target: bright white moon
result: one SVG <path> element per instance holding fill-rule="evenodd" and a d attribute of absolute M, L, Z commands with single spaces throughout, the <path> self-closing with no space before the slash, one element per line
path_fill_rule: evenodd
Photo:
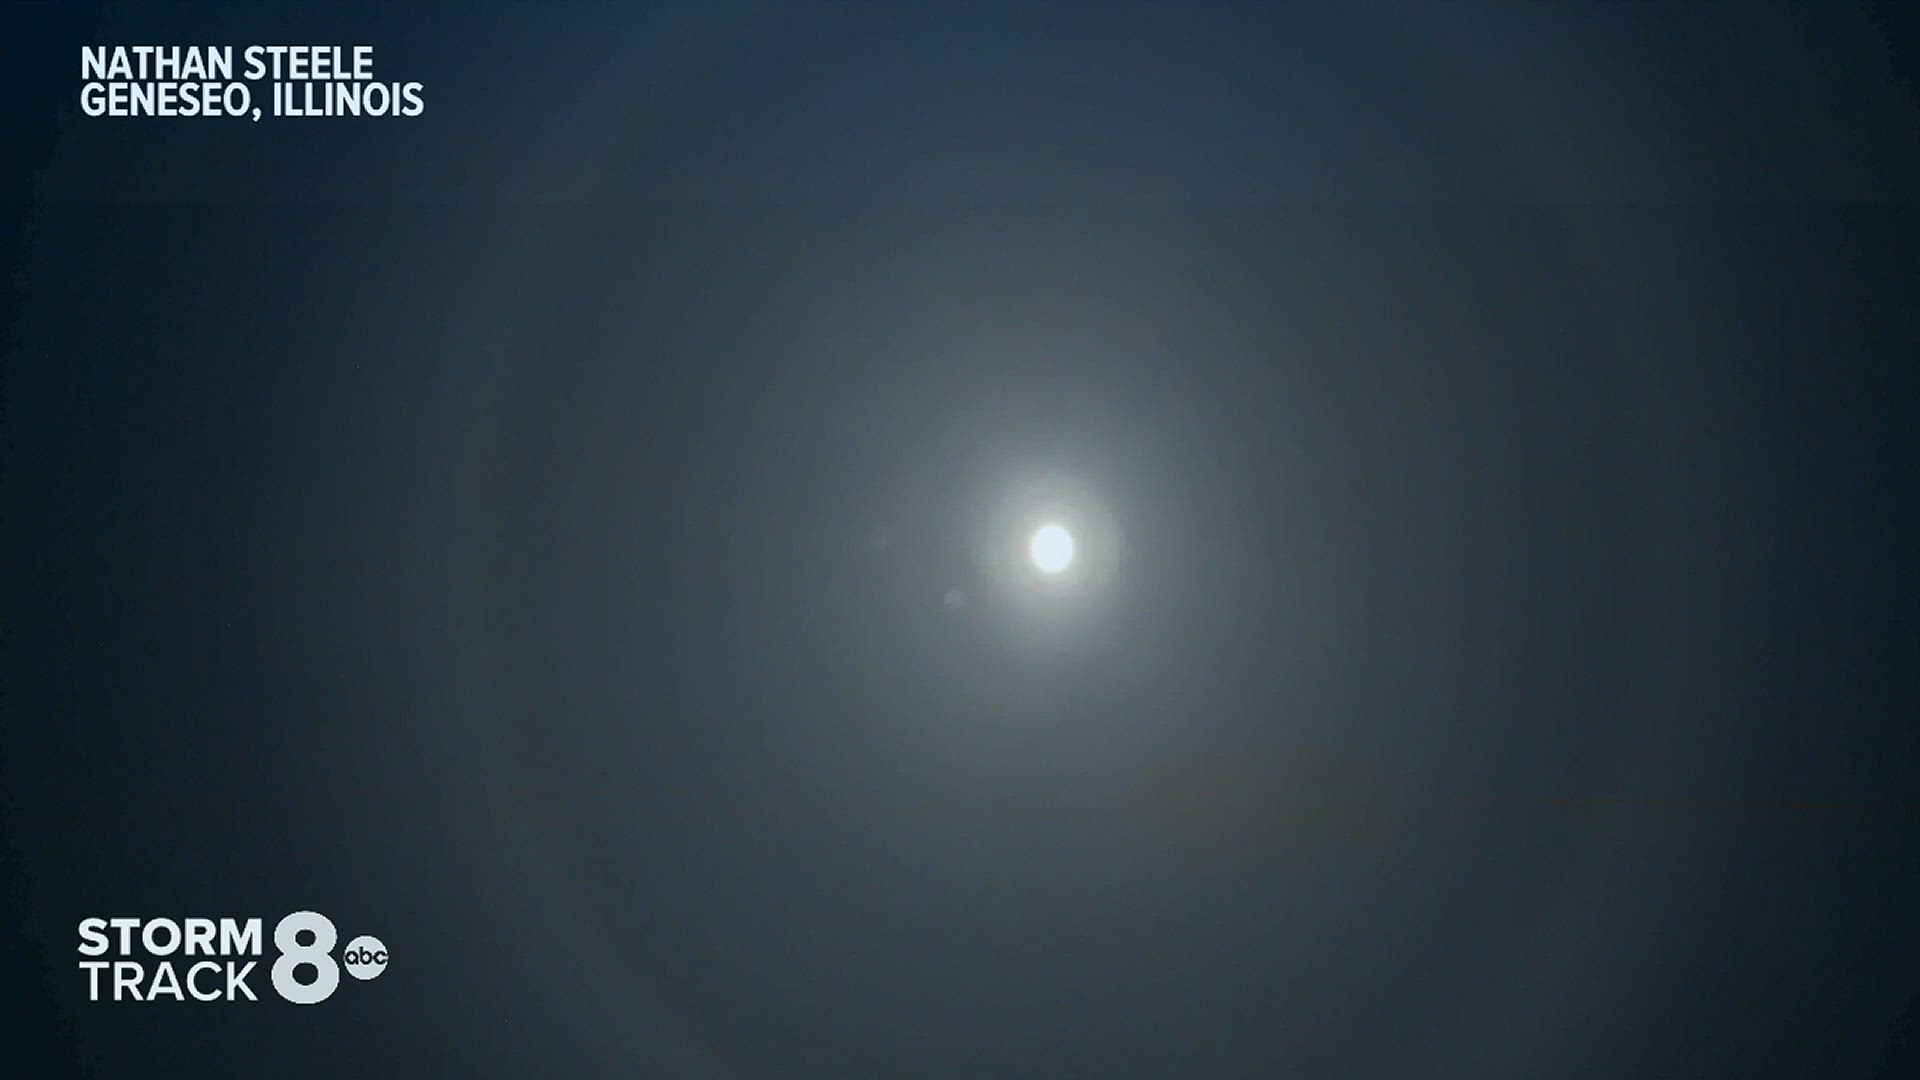
<path fill-rule="evenodd" d="M 1035 565 L 1043 572 L 1050 574 L 1059 573 L 1071 563 L 1074 553 L 1074 543 L 1071 534 L 1060 525 L 1048 524 L 1034 533 L 1029 545 L 1029 553 Z"/>

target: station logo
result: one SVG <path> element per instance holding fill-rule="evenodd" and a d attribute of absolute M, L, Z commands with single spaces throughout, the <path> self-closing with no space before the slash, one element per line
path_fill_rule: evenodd
<path fill-rule="evenodd" d="M 167 1001 L 223 1002 L 259 1001 L 250 979 L 269 957 L 261 918 L 95 918 L 79 922 L 79 970 L 87 980 L 89 1001 L 144 1002 Z M 386 970 L 390 956 L 379 938 L 363 934 L 351 939 L 337 961 L 333 955 L 340 936 L 332 920 L 314 911 L 297 911 L 278 920 L 271 933 L 273 957 L 266 973 L 272 991 L 288 1002 L 304 1005 L 322 1003 L 338 990 L 342 968 L 357 981 L 372 980 Z"/>

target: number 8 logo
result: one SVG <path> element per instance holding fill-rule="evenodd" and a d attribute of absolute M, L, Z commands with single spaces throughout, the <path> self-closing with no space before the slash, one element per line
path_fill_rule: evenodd
<path fill-rule="evenodd" d="M 277 923 L 273 932 L 274 944 L 281 954 L 271 967 L 271 980 L 276 991 L 287 1001 L 297 1004 L 314 1004 L 326 1000 L 336 989 L 340 980 L 339 967 L 330 954 L 337 941 L 337 929 L 327 917 L 313 911 L 299 911 L 288 915 Z M 311 984 L 304 984 L 295 979 L 294 971 L 302 964 L 313 965 L 318 976 Z M 312 931 L 315 939 L 309 944 L 301 945 L 297 936 L 303 931 Z"/>

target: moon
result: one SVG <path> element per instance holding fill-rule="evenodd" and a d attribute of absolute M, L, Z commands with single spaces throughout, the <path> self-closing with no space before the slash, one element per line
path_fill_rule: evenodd
<path fill-rule="evenodd" d="M 1058 574 L 1070 565 L 1074 556 L 1074 542 L 1071 534 L 1059 524 L 1049 524 L 1041 527 L 1033 535 L 1029 544 L 1029 554 L 1036 567 L 1045 574 Z"/>

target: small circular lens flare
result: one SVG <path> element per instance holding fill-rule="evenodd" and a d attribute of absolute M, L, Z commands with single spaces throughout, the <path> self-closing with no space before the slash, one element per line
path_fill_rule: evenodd
<path fill-rule="evenodd" d="M 1050 524 L 1041 528 L 1034 533 L 1029 545 L 1029 554 L 1036 567 L 1046 574 L 1056 574 L 1067 568 L 1074 556 L 1074 544 L 1071 534 L 1060 525 Z"/>

